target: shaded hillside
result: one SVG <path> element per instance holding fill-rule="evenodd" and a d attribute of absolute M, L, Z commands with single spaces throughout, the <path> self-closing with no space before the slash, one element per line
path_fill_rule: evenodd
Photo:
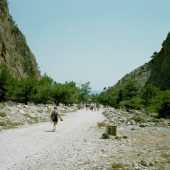
<path fill-rule="evenodd" d="M 147 82 L 147 83 L 151 83 L 162 89 L 170 89 L 170 33 L 169 33 L 165 41 L 163 42 L 162 47 L 159 53 L 155 53 L 155 54 L 149 64 L 150 64 L 150 68 L 151 72 L 150 76 Z"/>
<path fill-rule="evenodd" d="M 13 20 L 9 13 L 7 0 L 0 0 L 0 64 L 2 64 L 6 65 L 12 74 L 19 78 L 24 78 L 30 76 L 40 77 L 40 72 L 37 65 L 35 57 L 29 48 L 26 42 L 26 40 L 24 36 L 19 29 Z"/>
<path fill-rule="evenodd" d="M 135 80 L 139 83 L 141 87 L 145 86 L 147 84 L 152 84 L 160 88 L 161 89 L 170 89 L 170 33 L 169 33 L 165 41 L 163 42 L 162 47 L 159 53 L 155 52 L 152 57 L 152 60 L 148 63 L 147 63 L 128 74 L 120 80 L 117 84 L 123 84 L 127 82 L 129 80 Z"/>

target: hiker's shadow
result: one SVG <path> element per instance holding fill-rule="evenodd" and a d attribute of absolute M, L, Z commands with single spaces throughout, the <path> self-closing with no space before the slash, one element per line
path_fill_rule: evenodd
<path fill-rule="evenodd" d="M 46 132 L 55 132 L 52 130 L 45 130 L 47 131 L 43 131 Z"/>

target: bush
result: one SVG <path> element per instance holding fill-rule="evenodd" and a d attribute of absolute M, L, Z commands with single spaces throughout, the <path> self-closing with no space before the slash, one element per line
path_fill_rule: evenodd
<path fill-rule="evenodd" d="M 158 110 L 159 116 L 162 117 L 166 118 L 167 116 L 167 118 L 170 117 L 170 90 L 167 90 L 163 92 L 163 96 L 160 107 Z"/>
<path fill-rule="evenodd" d="M 100 128 L 101 127 L 105 127 L 105 123 L 103 122 L 97 122 L 97 126 Z"/>
<path fill-rule="evenodd" d="M 2 112 L 0 112 L 0 117 L 6 117 L 6 113 Z"/>
<path fill-rule="evenodd" d="M 129 167 L 130 166 L 122 163 L 113 163 L 112 166 L 107 170 L 130 170 Z"/>
<path fill-rule="evenodd" d="M 9 121 L 5 122 L 0 122 L 0 126 L 6 127 L 7 128 L 11 128 L 16 127 L 22 124 L 20 123 L 14 122 L 10 122 Z"/>
<path fill-rule="evenodd" d="M 133 116 L 131 119 L 137 122 L 141 123 L 144 122 L 142 123 L 146 122 L 144 118 L 140 116 Z"/>
<path fill-rule="evenodd" d="M 159 110 L 159 115 L 160 117 L 169 118 L 170 116 L 170 103 L 164 102 L 166 103 L 162 103 L 161 108 Z"/>
<path fill-rule="evenodd" d="M 129 100 L 127 100 L 120 102 L 120 107 L 126 109 L 128 111 L 131 109 L 138 109 L 136 110 L 144 108 L 143 107 L 143 103 L 142 105 L 143 100 L 139 97 L 134 97 Z"/>
<path fill-rule="evenodd" d="M 9 86 L 8 82 L 11 76 L 9 72 L 9 71 L 5 65 L 0 65 L 0 102 L 5 101 L 6 101 L 7 97 L 8 89 L 8 84 Z"/>

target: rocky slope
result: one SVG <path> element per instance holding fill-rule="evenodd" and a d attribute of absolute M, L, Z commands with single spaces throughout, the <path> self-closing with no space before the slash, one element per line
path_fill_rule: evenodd
<path fill-rule="evenodd" d="M 114 124 L 123 127 L 128 127 L 135 126 L 136 128 L 141 127 L 160 127 L 169 128 L 170 126 L 170 119 L 158 118 L 156 113 L 148 113 L 146 114 L 145 112 L 137 110 L 132 110 L 128 112 L 120 109 L 108 108 L 109 109 L 105 109 L 105 110 L 103 113 L 106 118 L 103 124 Z"/>
<path fill-rule="evenodd" d="M 13 20 L 9 13 L 8 5 L 7 0 L 0 0 L 0 64 L 5 64 L 12 74 L 19 78 L 24 78 L 28 76 L 33 76 L 38 77 L 40 76 L 40 72 L 37 65 L 35 57 L 29 48 L 26 42 L 26 40 L 24 36 L 19 29 Z"/>
<path fill-rule="evenodd" d="M 170 151 L 169 142 L 170 138 L 169 137 L 170 131 L 169 126 L 170 128 L 170 119 L 157 119 L 153 113 L 147 115 L 143 112 L 134 110 L 130 113 L 125 111 L 112 108 L 106 108 L 103 114 L 106 118 L 104 121 L 98 124 L 101 127 L 105 127 L 105 125 L 117 125 L 117 135 L 114 139 L 113 136 L 109 136 L 111 142 L 115 142 L 110 150 L 112 150 L 108 158 L 112 158 L 113 162 L 112 167 L 108 170 L 114 170 L 118 169 L 125 170 L 125 169 L 132 170 L 165 170 L 170 168 Z"/>
<path fill-rule="evenodd" d="M 30 104 L 27 105 L 19 103 L 18 104 L 14 103 L 0 103 L 0 131 L 4 129 L 8 129 L 16 127 L 19 127 L 23 125 L 26 125 L 34 123 L 50 121 L 50 114 L 54 107 L 54 105 L 50 104 L 45 105 L 41 104 L 38 105 Z M 72 112 L 77 110 L 77 106 L 76 105 L 68 107 L 60 104 L 60 105 L 58 108 L 62 114 L 63 115 L 67 112 Z"/>
<path fill-rule="evenodd" d="M 128 74 L 119 81 L 118 84 L 122 84 L 131 79 L 132 80 L 136 80 L 141 86 L 142 87 L 146 85 L 146 84 L 150 84 L 150 83 L 162 89 L 170 89 L 170 48 L 170 32 L 167 36 L 166 40 L 163 42 L 162 47 L 159 53 L 155 52 L 154 53 L 152 57 L 151 61 L 136 69 L 135 70 Z"/>

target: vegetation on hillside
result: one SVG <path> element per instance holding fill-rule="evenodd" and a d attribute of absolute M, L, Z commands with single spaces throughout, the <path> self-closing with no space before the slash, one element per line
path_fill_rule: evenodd
<path fill-rule="evenodd" d="M 148 84 L 141 88 L 137 81 L 131 80 L 127 81 L 123 84 L 118 84 L 112 87 L 106 88 L 103 91 L 100 95 L 89 93 L 91 92 L 90 83 L 88 82 L 83 84 L 79 87 L 77 87 L 75 82 L 71 81 L 72 82 L 59 83 L 55 82 L 52 78 L 45 74 L 39 79 L 32 77 L 28 77 L 24 79 L 18 79 L 12 76 L 6 66 L 2 65 L 0 67 L 0 102 L 11 101 L 19 102 L 27 104 L 28 102 L 32 102 L 36 104 L 41 103 L 45 104 L 50 103 L 54 103 L 57 105 L 60 103 L 67 105 L 75 103 L 87 103 L 91 102 L 100 103 L 106 106 L 111 106 L 117 108 L 125 109 L 128 111 L 132 109 L 138 109 L 143 110 L 147 112 L 157 112 L 159 117 L 170 117 L 170 90 L 163 90 L 151 84 Z"/>
<path fill-rule="evenodd" d="M 170 34 L 169 32 L 166 39 L 163 43 L 160 52 L 154 52 L 151 57 L 151 61 L 136 69 L 129 74 L 125 75 L 116 85 L 108 88 L 105 88 L 99 97 L 99 100 L 102 104 L 112 106 L 116 108 L 123 108 L 127 110 L 134 109 L 141 109 L 147 112 L 154 112 L 159 113 L 159 117 L 170 117 L 170 60 Z"/>
<path fill-rule="evenodd" d="M 139 85 L 142 88 L 147 85 L 151 84 L 161 89 L 162 90 L 170 90 L 170 48 L 170 32 L 169 32 L 166 39 L 165 40 L 162 44 L 162 46 L 159 52 L 154 52 L 151 57 L 151 60 L 143 65 L 134 70 L 130 73 L 125 75 L 122 79 L 118 81 L 117 85 L 125 84 L 130 80 L 136 81 Z"/>
<path fill-rule="evenodd" d="M 123 84 L 119 85 L 108 88 L 103 90 L 98 99 L 102 104 L 106 106 L 107 105 L 112 107 L 125 109 L 128 111 L 132 109 L 139 109 L 143 110 L 147 112 L 154 112 L 159 113 L 158 117 L 170 117 L 170 90 L 161 90 L 153 85 L 149 84 L 141 88 L 137 82 L 132 80 L 130 80 Z"/>
<path fill-rule="evenodd" d="M 75 82 L 71 81 L 71 82 L 60 83 L 56 83 L 52 78 L 45 74 L 39 79 L 38 79 L 34 77 L 28 77 L 24 79 L 18 79 L 12 76 L 8 70 L 7 67 L 3 65 L 4 66 L 0 66 L 0 102 L 4 102 L 8 100 L 27 104 L 28 102 L 32 102 L 36 104 L 41 103 L 45 104 L 50 103 L 54 103 L 58 105 L 60 103 L 67 104 L 65 105 L 76 103 L 85 103 L 89 102 L 90 98 L 90 84 L 89 82 L 82 84 L 81 83 L 81 87 L 77 87 Z"/>

